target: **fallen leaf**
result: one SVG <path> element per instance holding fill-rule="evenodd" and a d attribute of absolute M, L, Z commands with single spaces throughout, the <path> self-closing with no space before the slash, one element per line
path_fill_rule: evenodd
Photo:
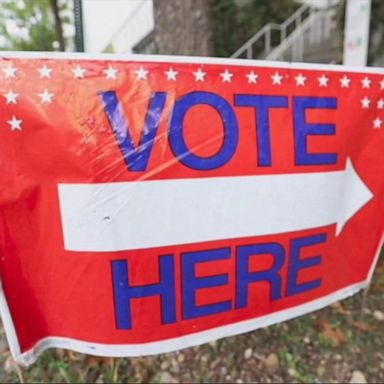
<path fill-rule="evenodd" d="M 67 356 L 70 361 L 80 361 L 81 359 L 80 355 L 77 353 L 73 351 L 69 350 L 67 352 Z"/>
<path fill-rule="evenodd" d="M 354 328 L 358 329 L 359 331 L 368 332 L 369 332 L 375 329 L 376 328 L 372 325 L 365 322 L 354 322 L 353 324 Z"/>
<path fill-rule="evenodd" d="M 353 371 L 352 376 L 350 382 L 352 384 L 363 384 L 367 383 L 367 381 L 364 375 L 361 371 Z"/>
<path fill-rule="evenodd" d="M 105 358 L 95 356 L 87 355 L 85 361 L 84 360 L 84 365 L 91 367 L 98 367 L 103 363 L 104 359 Z"/>
<path fill-rule="evenodd" d="M 25 383 L 25 382 L 22 371 L 19 365 L 13 360 L 12 356 L 8 356 L 4 364 L 4 370 L 9 373 L 13 371 L 14 372 L 16 373 L 19 379 L 20 383 Z"/>
<path fill-rule="evenodd" d="M 339 314 L 344 315 L 349 315 L 350 313 L 350 311 L 345 309 L 341 303 L 339 301 L 332 304 L 331 305 L 332 308 L 336 310 Z"/>
<path fill-rule="evenodd" d="M 269 374 L 274 373 L 279 369 L 280 363 L 277 355 L 278 354 L 272 353 L 268 355 L 268 356 L 265 360 L 264 365 Z"/>
<path fill-rule="evenodd" d="M 375 310 L 373 314 L 374 318 L 379 321 L 384 321 L 384 313 L 378 310 Z"/>
<path fill-rule="evenodd" d="M 329 323 L 329 322 L 323 320 L 318 322 L 323 332 L 323 335 L 327 338 L 331 340 L 335 345 L 336 346 L 338 346 L 347 342 L 348 338 L 340 329 L 336 328 Z"/>

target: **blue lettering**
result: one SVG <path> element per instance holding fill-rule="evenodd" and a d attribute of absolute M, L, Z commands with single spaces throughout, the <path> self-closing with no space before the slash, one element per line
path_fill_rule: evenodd
<path fill-rule="evenodd" d="M 187 167 L 198 170 L 212 170 L 221 167 L 230 161 L 236 150 L 238 143 L 239 131 L 237 118 L 230 104 L 222 97 L 214 93 L 196 91 L 188 94 L 177 100 L 174 109 L 170 125 L 169 136 L 170 146 L 176 158 Z M 187 112 L 193 107 L 200 104 L 207 105 L 212 107 L 219 113 L 223 123 L 224 132 L 222 145 L 215 155 L 208 157 L 201 157 L 191 152 L 186 143 L 184 135 L 184 122 Z M 204 125 L 209 124 L 209 121 L 202 121 L 203 125 L 197 129 L 204 129 Z"/>
<path fill-rule="evenodd" d="M 155 92 L 150 101 L 145 124 L 138 147 L 135 147 L 129 128 L 129 125 L 115 91 L 101 92 L 101 97 L 104 104 L 104 108 L 119 144 L 121 150 L 129 171 L 146 171 L 150 157 L 165 105 L 167 96 L 166 92 Z"/>
<path fill-rule="evenodd" d="M 307 137 L 311 135 L 335 135 L 336 127 L 334 124 L 319 124 L 307 123 L 306 118 L 306 109 L 337 109 L 337 98 L 325 97 L 293 97 L 294 112 L 295 132 L 295 157 L 296 165 L 312 165 L 333 164 L 337 164 L 338 155 L 335 153 L 308 153 L 308 146 Z"/>
<path fill-rule="evenodd" d="M 241 95 L 235 95 L 235 105 L 243 107 L 253 107 L 257 110 L 256 117 L 257 130 L 258 152 L 258 166 L 272 166 L 271 145 L 270 125 L 269 112 L 270 108 L 288 108 L 288 97 L 284 96 L 249 95 L 239 94 Z"/>
<path fill-rule="evenodd" d="M 237 280 L 236 303 L 236 308 L 245 308 L 248 304 L 248 286 L 252 283 L 262 281 L 267 281 L 271 284 L 272 300 L 276 300 L 282 298 L 282 280 L 279 274 L 281 269 L 285 262 L 285 251 L 282 245 L 275 243 L 265 243 L 263 244 L 244 245 L 237 248 Z M 274 256 L 274 264 L 270 269 L 263 271 L 249 272 L 250 257 L 268 254 Z"/>
<path fill-rule="evenodd" d="M 116 260 L 112 261 L 112 271 L 115 301 L 116 320 L 118 329 L 132 329 L 131 300 L 134 299 L 159 295 L 162 302 L 162 320 L 164 324 L 174 323 L 176 319 L 175 276 L 174 259 L 173 255 L 160 256 L 160 283 L 143 286 L 130 286 L 128 261 L 124 260 Z"/>
<path fill-rule="evenodd" d="M 321 279 L 318 279 L 299 284 L 298 281 L 298 277 L 300 270 L 320 265 L 322 259 L 322 255 L 304 259 L 300 259 L 300 252 L 302 248 L 313 245 L 323 243 L 327 240 L 327 235 L 323 233 L 315 235 L 291 240 L 290 263 L 288 275 L 287 296 L 290 296 L 298 294 L 317 288 L 321 286 Z"/>
<path fill-rule="evenodd" d="M 204 277 L 196 277 L 196 264 L 212 261 L 227 259 L 231 257 L 231 252 L 230 248 L 223 248 L 221 249 L 207 250 L 195 252 L 184 253 L 182 256 L 183 302 L 183 319 L 190 319 L 209 315 L 231 310 L 232 306 L 231 301 L 226 301 L 200 306 L 196 305 L 196 291 L 199 289 L 214 287 L 228 284 L 228 275 L 226 274 Z"/>

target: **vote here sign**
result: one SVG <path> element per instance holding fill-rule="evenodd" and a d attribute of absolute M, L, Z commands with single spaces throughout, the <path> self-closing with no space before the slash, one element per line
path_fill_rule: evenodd
<path fill-rule="evenodd" d="M 1 312 L 14 358 L 25 364 L 33 362 L 40 351 L 55 346 L 97 355 L 130 356 L 161 353 L 252 330 L 314 311 L 354 293 L 369 284 L 382 242 L 384 218 L 384 73 L 380 69 L 177 57 L 134 57 L 5 54 L 0 59 L 0 219 Z"/>

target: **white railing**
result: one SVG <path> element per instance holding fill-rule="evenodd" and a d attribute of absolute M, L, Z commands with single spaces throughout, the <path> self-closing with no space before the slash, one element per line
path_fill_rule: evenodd
<path fill-rule="evenodd" d="M 334 9 L 330 8 L 313 11 L 288 37 L 287 37 L 277 46 L 269 52 L 269 54 L 265 56 L 265 59 L 270 60 L 304 61 L 306 50 L 314 49 L 320 45 L 324 41 L 328 41 L 331 37 Z"/>
<path fill-rule="evenodd" d="M 265 58 L 269 54 L 276 45 L 272 46 L 272 35 L 273 31 L 280 31 L 279 41 L 277 45 L 280 45 L 289 35 L 293 28 L 295 31 L 302 23 L 315 9 L 308 5 L 304 4 L 282 24 L 270 23 L 266 25 L 240 47 L 231 57 L 243 57 L 245 53 L 247 59 L 255 58 L 254 51 L 254 47 L 258 44 L 263 45 L 262 54 Z"/>
<path fill-rule="evenodd" d="M 269 23 L 260 30 L 238 49 L 231 57 L 237 58 L 277 60 L 286 60 L 303 61 L 305 52 L 306 42 L 312 47 L 320 44 L 325 40 L 330 38 L 330 33 L 332 29 L 332 18 L 335 10 L 331 7 L 319 9 L 304 4 L 282 24 Z M 276 38 L 272 43 L 272 36 Z"/>
<path fill-rule="evenodd" d="M 324 41 L 329 41 L 331 36 L 333 11 L 332 9 L 324 9 L 316 12 L 312 12 L 307 19 L 276 47 L 264 58 L 267 60 L 279 60 L 300 61 L 304 61 L 305 57 L 306 49 L 315 48 L 319 46 Z"/>

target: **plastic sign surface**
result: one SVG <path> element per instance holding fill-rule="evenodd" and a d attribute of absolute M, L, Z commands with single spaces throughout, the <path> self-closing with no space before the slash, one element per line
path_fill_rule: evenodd
<path fill-rule="evenodd" d="M 236 60 L 140 56 L 136 57 L 26 54 L 7 53 L 0 59 L 0 167 L 0 264 L 2 287 L 0 309 L 13 355 L 20 362 L 29 365 L 44 348 L 61 347 L 92 354 L 110 356 L 133 356 L 166 352 L 253 330 L 310 312 L 355 293 L 369 284 L 382 242 L 384 221 L 384 75 L 383 70 Z"/>

